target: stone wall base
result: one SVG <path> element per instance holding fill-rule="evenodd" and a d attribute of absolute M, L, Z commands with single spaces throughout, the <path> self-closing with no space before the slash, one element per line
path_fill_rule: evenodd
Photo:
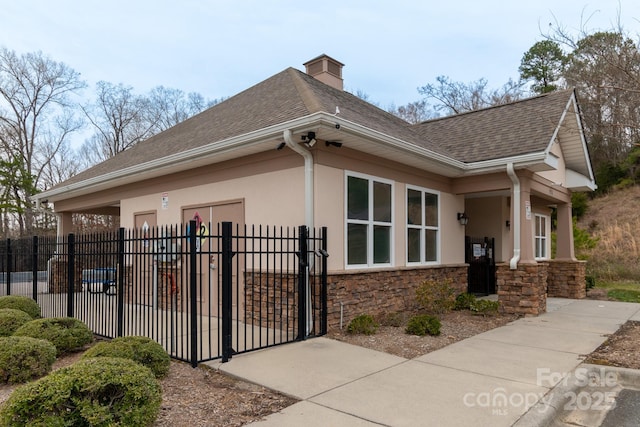
<path fill-rule="evenodd" d="M 548 262 L 549 267 L 548 272 L 548 297 L 556 297 L 578 299 L 582 299 L 586 297 L 586 261 L 558 260 L 552 260 Z"/>
<path fill-rule="evenodd" d="M 328 304 L 327 322 L 329 331 L 337 329 L 341 327 L 345 328 L 354 317 L 363 314 L 378 316 L 400 312 L 416 308 L 416 288 L 427 279 L 436 281 L 450 279 L 457 293 L 467 292 L 467 265 L 454 265 L 431 267 L 409 268 L 389 270 L 344 272 L 340 273 L 329 273 L 327 281 L 327 298 Z"/>
<path fill-rule="evenodd" d="M 500 309 L 505 313 L 529 316 L 536 316 L 546 311 L 547 280 L 548 270 L 548 263 L 536 263 L 534 264 L 519 264 L 517 269 L 511 270 L 509 264 L 496 264 L 496 278 L 498 297 L 500 304 Z"/>

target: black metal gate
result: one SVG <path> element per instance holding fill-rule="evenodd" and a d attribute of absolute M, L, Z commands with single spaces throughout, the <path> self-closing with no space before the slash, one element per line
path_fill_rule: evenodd
<path fill-rule="evenodd" d="M 465 262 L 469 265 L 468 270 L 468 293 L 479 295 L 487 295 L 496 293 L 495 259 L 494 257 L 495 239 L 486 237 L 481 238 L 477 238 L 466 236 L 465 255 Z"/>

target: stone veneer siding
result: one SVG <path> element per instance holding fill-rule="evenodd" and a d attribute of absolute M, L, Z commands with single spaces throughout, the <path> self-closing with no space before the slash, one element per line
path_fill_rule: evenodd
<path fill-rule="evenodd" d="M 548 272 L 548 288 L 547 292 L 549 297 L 558 297 L 565 298 L 582 299 L 586 297 L 586 261 L 556 260 L 552 260 L 548 262 L 549 267 Z"/>
<path fill-rule="evenodd" d="M 505 264 L 501 263 L 496 265 L 496 284 L 500 306 L 500 310 L 505 313 L 534 316 L 546 312 L 547 283 L 548 271 L 548 263 L 544 262 L 524 264 L 518 264 L 517 270 L 511 270 L 509 264 Z"/>
<path fill-rule="evenodd" d="M 422 267 L 369 271 L 365 270 L 337 272 L 329 273 L 327 280 L 327 326 L 329 331 L 338 329 L 341 325 L 341 307 L 342 309 L 342 327 L 345 328 L 352 319 L 361 314 L 366 314 L 377 316 L 399 312 L 416 308 L 416 289 L 424 280 L 444 280 L 450 277 L 457 293 L 467 292 L 467 282 L 468 266 L 464 264 L 445 266 Z"/>

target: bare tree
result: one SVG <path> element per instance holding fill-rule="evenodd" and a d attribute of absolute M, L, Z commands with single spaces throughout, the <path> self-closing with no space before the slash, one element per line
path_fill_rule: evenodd
<path fill-rule="evenodd" d="M 84 106 L 83 109 L 89 121 L 95 130 L 95 134 L 86 141 L 80 149 L 87 166 L 95 164 L 110 158 L 152 135 L 154 130 L 154 124 L 149 122 L 145 116 L 145 110 L 147 103 L 146 99 L 133 93 L 133 89 L 122 84 L 115 85 L 101 80 L 96 86 L 97 92 L 95 102 Z"/>
<path fill-rule="evenodd" d="M 179 89 L 167 88 L 163 86 L 157 86 L 150 91 L 147 97 L 145 107 L 145 114 L 149 122 L 153 124 L 153 132 L 158 133 L 167 129 L 181 122 L 211 106 L 217 104 L 221 100 L 216 100 L 207 102 L 201 94 L 193 92 L 187 94 Z"/>
<path fill-rule="evenodd" d="M 418 88 L 418 92 L 428 99 L 434 99 L 437 103 L 433 106 L 437 111 L 442 111 L 446 114 L 456 114 L 511 102 L 521 99 L 524 96 L 523 83 L 510 80 L 499 89 L 489 89 L 487 80 L 483 78 L 466 84 L 461 82 L 456 82 L 451 80 L 445 76 L 440 76 L 436 78 L 437 84 L 431 84 Z"/>
<path fill-rule="evenodd" d="M 14 51 L 0 47 L 0 145 L 4 160 L 15 166 L 13 181 L 15 185 L 13 190 L 14 204 L 22 204 L 16 215 L 21 234 L 30 234 L 33 228 L 34 211 L 31 198 L 40 186 L 44 171 L 68 138 L 71 133 L 79 129 L 82 123 L 76 116 L 73 96 L 86 86 L 77 72 L 62 63 L 54 61 L 39 52 L 19 55 Z"/>
<path fill-rule="evenodd" d="M 430 119 L 438 117 L 438 113 L 433 108 L 433 107 L 424 100 L 411 102 L 403 106 L 396 107 L 393 105 L 389 108 L 389 112 L 401 118 L 411 124 L 417 124 Z"/>

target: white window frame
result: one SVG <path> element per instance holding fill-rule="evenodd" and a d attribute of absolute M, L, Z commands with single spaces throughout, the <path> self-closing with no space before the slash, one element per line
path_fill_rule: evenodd
<path fill-rule="evenodd" d="M 537 214 L 534 214 L 533 232 L 534 236 L 534 258 L 537 260 L 546 260 L 550 259 L 550 224 L 551 218 L 549 215 Z M 544 220 L 544 227 L 541 228 L 543 234 L 538 234 L 538 222 Z M 542 254 L 540 250 L 545 251 Z"/>
<path fill-rule="evenodd" d="M 395 258 L 395 233 L 394 229 L 395 209 L 395 181 L 370 175 L 349 171 L 345 171 L 344 186 L 344 263 L 346 269 L 356 269 L 386 267 L 393 266 Z M 348 219 L 348 185 L 349 177 L 364 179 L 368 181 L 369 194 L 368 205 L 368 220 Z M 367 225 L 367 264 L 349 264 L 348 241 L 348 228 L 349 224 L 362 224 Z M 373 182 L 391 185 L 391 218 L 390 222 L 374 221 L 373 208 Z M 389 254 L 390 262 L 386 263 L 374 263 L 374 227 L 378 225 L 389 227 L 390 238 L 389 241 Z"/>
<path fill-rule="evenodd" d="M 405 244 L 406 266 L 419 265 L 439 265 L 441 261 L 441 192 L 423 187 L 408 185 L 406 187 L 404 200 L 405 208 L 405 224 L 406 228 L 405 235 Z M 421 218 L 422 224 L 418 225 L 412 224 L 408 224 L 408 196 L 410 190 L 421 192 Z M 437 226 L 428 226 L 424 223 L 425 215 L 425 198 L 426 194 L 437 196 L 437 215 L 438 217 Z M 409 262 L 409 252 L 408 248 L 409 242 L 409 229 L 420 229 L 420 261 L 416 262 Z M 429 261 L 425 259 L 425 240 L 426 230 L 432 230 L 436 231 L 436 261 Z"/>

